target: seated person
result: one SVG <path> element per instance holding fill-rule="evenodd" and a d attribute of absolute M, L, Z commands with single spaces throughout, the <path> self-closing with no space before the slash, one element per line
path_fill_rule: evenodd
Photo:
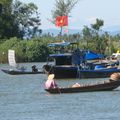
<path fill-rule="evenodd" d="M 58 87 L 56 83 L 55 82 L 54 78 L 54 74 L 50 74 L 48 77 L 48 79 L 45 83 L 46 90 L 47 89 L 57 88 Z"/>
<path fill-rule="evenodd" d="M 38 72 L 38 68 L 37 70 L 36 65 L 33 65 L 32 68 L 32 72 Z"/>

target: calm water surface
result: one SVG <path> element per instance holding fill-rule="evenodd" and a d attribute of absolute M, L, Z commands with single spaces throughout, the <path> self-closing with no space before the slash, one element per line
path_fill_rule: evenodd
<path fill-rule="evenodd" d="M 48 76 L 44 75 L 18 75 L 16 76 L 8 75 L 0 71 L 0 120 L 57 120 L 109 120 L 120 120 L 120 87 L 113 91 L 99 92 L 74 93 L 72 94 L 57 94 L 55 95 L 49 94 L 45 91 L 44 90 L 44 83 Z M 57 80 L 57 83 L 61 86 L 66 86 L 74 84 L 75 82 L 82 83 L 91 83 L 100 81 L 104 80 L 108 80 L 106 78 L 104 79 L 83 79 L 81 80 L 77 79 Z M 33 65 L 34 64 L 32 63 L 23 64 L 29 68 L 27 69 L 32 69 L 29 67 Z M 3 68 L 9 68 L 9 66 L 7 65 L 0 65 L 0 69 Z M 42 66 L 42 63 L 36 63 L 37 66 L 40 67 Z"/>

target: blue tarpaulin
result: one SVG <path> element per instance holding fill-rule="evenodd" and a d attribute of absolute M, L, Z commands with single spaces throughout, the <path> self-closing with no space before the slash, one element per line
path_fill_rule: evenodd
<path fill-rule="evenodd" d="M 91 60 L 104 58 L 104 55 L 95 53 L 91 51 L 87 51 L 86 53 L 85 51 L 85 59 L 87 60 Z M 63 54 L 51 54 L 48 56 L 53 57 L 59 57 L 72 56 L 72 54 L 70 53 L 67 53 Z"/>
<path fill-rule="evenodd" d="M 52 43 L 48 44 L 49 47 L 59 47 L 57 46 L 62 47 L 63 47 L 71 45 L 74 45 L 72 44 L 77 45 L 79 43 L 75 42 L 68 42 L 62 41 L 64 42 L 60 42 Z"/>
<path fill-rule="evenodd" d="M 87 51 L 86 54 L 85 58 L 88 60 L 92 60 L 97 59 L 104 58 L 104 55 L 95 53 L 91 51 Z"/>

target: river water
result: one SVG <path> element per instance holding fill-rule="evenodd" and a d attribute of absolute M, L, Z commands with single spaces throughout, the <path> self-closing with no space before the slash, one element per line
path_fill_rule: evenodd
<path fill-rule="evenodd" d="M 115 90 L 111 91 L 95 92 L 75 93 L 69 94 L 57 94 L 53 95 L 48 93 L 44 90 L 44 82 L 46 81 L 47 77 L 48 76 L 40 74 L 36 75 L 16 75 L 14 76 L 6 74 L 1 71 L 0 72 L 0 120 L 57 120 L 109 120 L 120 120 L 120 87 Z M 98 82 L 103 80 L 107 80 L 107 78 L 103 78 L 105 79 L 80 79 L 82 80 L 76 79 L 56 80 L 59 86 L 68 86 L 74 84 L 75 82 L 82 83 L 89 83 Z M 35 64 L 39 67 L 40 67 L 44 64 L 42 63 L 26 63 L 28 64 L 23 64 L 29 68 L 27 69 L 32 69 L 29 67 Z M 6 64 L 2 64 L 1 66 L 0 64 L 0 69 L 3 68 L 8 68 L 10 67 Z"/>

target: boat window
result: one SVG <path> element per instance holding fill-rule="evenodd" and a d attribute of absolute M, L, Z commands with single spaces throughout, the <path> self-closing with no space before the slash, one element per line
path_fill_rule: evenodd
<path fill-rule="evenodd" d="M 61 57 L 57 57 L 55 60 L 55 64 L 58 65 L 71 65 L 71 56 L 63 56 Z"/>

